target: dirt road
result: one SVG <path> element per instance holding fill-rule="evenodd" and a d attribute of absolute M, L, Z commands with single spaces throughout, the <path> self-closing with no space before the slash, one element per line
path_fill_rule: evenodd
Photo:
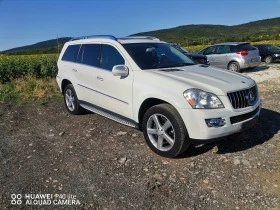
<path fill-rule="evenodd" d="M 280 77 L 272 76 L 265 80 L 260 80 L 258 84 L 263 107 L 258 124 L 246 133 L 209 144 L 192 147 L 178 159 L 167 159 L 156 155 L 147 147 L 141 132 L 129 127 L 124 126 L 95 114 L 88 114 L 80 116 L 72 116 L 65 109 L 62 101 L 53 101 L 43 105 L 34 104 L 20 105 L 0 105 L 0 199 L 0 209 L 173 209 L 280 209 L 280 99 Z M 75 197 L 76 203 L 60 205 L 53 203 L 49 205 L 25 205 L 26 198 L 19 199 L 24 203 L 11 205 L 13 194 L 27 195 L 32 194 L 70 194 Z M 278 72 L 268 68 L 258 70 L 257 73 Z M 253 76 L 257 71 L 245 73 Z"/>

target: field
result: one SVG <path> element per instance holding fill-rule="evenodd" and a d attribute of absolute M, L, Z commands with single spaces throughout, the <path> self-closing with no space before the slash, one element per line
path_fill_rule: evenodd
<path fill-rule="evenodd" d="M 56 54 L 42 54 L 40 55 L 11 55 L 7 56 L 3 55 L 0 55 L 0 82 L 3 83 L 9 82 L 15 79 L 24 77 L 28 76 L 36 78 L 52 78 L 56 76 L 57 70 L 56 61 L 57 63 L 58 55 Z"/>
<path fill-rule="evenodd" d="M 57 67 L 56 63 L 58 58 L 58 54 L 43 54 L 41 55 L 26 55 L 0 56 L 0 103 L 20 103 L 33 101 L 39 99 L 40 102 L 45 102 L 51 98 L 55 98 L 60 96 L 57 85 L 54 78 L 57 73 Z"/>

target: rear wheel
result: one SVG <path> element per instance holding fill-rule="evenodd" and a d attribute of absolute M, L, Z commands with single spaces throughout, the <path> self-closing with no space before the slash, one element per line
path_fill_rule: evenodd
<path fill-rule="evenodd" d="M 268 63 L 272 63 L 272 56 L 269 55 L 265 57 L 265 62 Z"/>
<path fill-rule="evenodd" d="M 70 113 L 75 115 L 80 114 L 84 112 L 84 110 L 79 104 L 79 102 L 74 88 L 72 84 L 69 84 L 65 87 L 64 92 L 64 101 L 66 108 Z"/>
<path fill-rule="evenodd" d="M 231 71 L 238 72 L 240 72 L 240 67 L 238 63 L 236 62 L 233 62 L 229 63 L 229 64 L 227 69 Z"/>
<path fill-rule="evenodd" d="M 167 157 L 173 157 L 177 156 L 189 148 L 190 142 L 186 128 L 184 123 L 180 115 L 174 107 L 168 104 L 161 104 L 152 107 L 145 113 L 142 124 L 143 131 L 145 139 L 149 147 L 156 153 L 162 156 Z"/>

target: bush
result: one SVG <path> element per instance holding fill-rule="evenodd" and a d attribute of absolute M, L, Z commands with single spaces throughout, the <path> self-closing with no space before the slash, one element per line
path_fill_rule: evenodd
<path fill-rule="evenodd" d="M 37 78 L 52 78 L 56 76 L 58 70 L 57 65 L 58 54 L 43 54 L 41 55 L 0 55 L 0 82 L 3 83 L 9 82 L 15 79 L 24 77 L 29 76 Z"/>

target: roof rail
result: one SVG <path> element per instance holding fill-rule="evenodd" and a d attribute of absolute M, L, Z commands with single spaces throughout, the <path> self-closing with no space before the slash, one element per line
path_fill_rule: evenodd
<path fill-rule="evenodd" d="M 149 36 L 130 36 L 126 37 L 118 38 L 121 39 L 125 40 L 128 39 L 146 39 L 159 41 L 161 40 L 155 37 Z"/>
<path fill-rule="evenodd" d="M 97 38 L 105 38 L 117 41 L 117 38 L 115 36 L 109 35 L 92 35 L 88 36 L 85 36 L 73 38 L 69 41 L 72 41 L 84 39 L 89 39 L 94 38 L 92 39 Z"/>

